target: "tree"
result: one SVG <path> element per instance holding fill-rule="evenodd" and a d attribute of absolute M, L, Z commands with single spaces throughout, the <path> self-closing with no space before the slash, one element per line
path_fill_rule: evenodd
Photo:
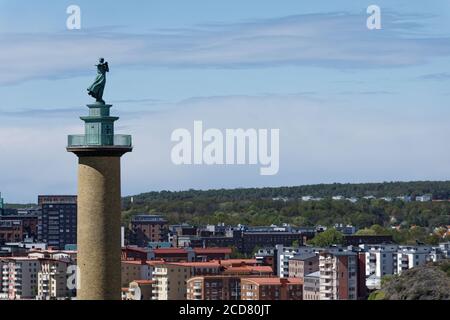
<path fill-rule="evenodd" d="M 357 231 L 355 235 L 376 235 L 376 232 L 374 230 L 365 228 L 363 229 L 361 229 Z"/>
<path fill-rule="evenodd" d="M 338 245 L 343 244 L 344 240 L 344 237 L 341 232 L 337 231 L 337 230 L 333 228 L 325 231 L 316 235 L 313 239 L 311 239 L 308 243 L 315 246 L 323 247 L 327 247 L 333 245 Z"/>

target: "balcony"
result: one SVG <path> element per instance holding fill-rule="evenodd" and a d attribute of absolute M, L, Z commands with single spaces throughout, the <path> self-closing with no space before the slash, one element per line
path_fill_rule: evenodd
<path fill-rule="evenodd" d="M 326 295 L 331 295 L 332 293 L 332 287 L 325 287 L 325 289 L 321 289 L 320 292 Z"/>
<path fill-rule="evenodd" d="M 84 147 L 88 148 L 91 147 L 117 147 L 121 148 L 128 147 L 130 148 L 132 145 L 132 135 L 74 135 L 68 135 L 68 148 L 75 148 Z"/>

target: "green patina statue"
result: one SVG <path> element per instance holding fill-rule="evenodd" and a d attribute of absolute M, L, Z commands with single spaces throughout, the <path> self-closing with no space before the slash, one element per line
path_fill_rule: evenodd
<path fill-rule="evenodd" d="M 105 62 L 104 58 L 100 58 L 99 60 L 99 64 L 96 65 L 98 74 L 94 82 L 87 90 L 88 90 L 88 94 L 94 98 L 95 98 L 97 103 L 105 104 L 105 101 L 103 99 L 103 94 L 106 83 L 106 73 L 109 72 L 109 67 L 108 62 Z"/>

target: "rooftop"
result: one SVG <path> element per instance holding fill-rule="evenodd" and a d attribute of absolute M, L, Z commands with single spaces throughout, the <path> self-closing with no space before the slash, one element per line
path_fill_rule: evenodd
<path fill-rule="evenodd" d="M 206 254 L 211 253 L 209 254 L 216 253 L 230 254 L 232 253 L 232 249 L 230 248 L 222 248 L 214 247 L 216 248 L 210 247 L 208 248 L 194 248 L 193 251 L 197 254 Z"/>
<path fill-rule="evenodd" d="M 295 285 L 299 285 L 303 284 L 303 283 L 302 279 L 298 278 L 286 278 L 282 279 L 273 277 L 270 278 L 268 277 L 264 278 L 242 278 L 241 282 L 242 281 L 253 282 L 254 284 L 261 285 L 281 285 L 283 282 L 287 284 Z"/>
<path fill-rule="evenodd" d="M 302 261 L 310 259 L 316 257 L 316 254 L 312 253 L 304 253 L 302 254 L 298 254 L 294 256 L 294 257 L 290 259 L 293 260 L 298 260 Z"/>

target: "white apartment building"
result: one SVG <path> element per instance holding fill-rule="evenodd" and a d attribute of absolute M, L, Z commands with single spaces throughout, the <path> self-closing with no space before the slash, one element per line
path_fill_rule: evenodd
<path fill-rule="evenodd" d="M 429 246 L 400 246 L 397 255 L 397 265 L 396 263 L 397 270 L 396 274 L 400 274 L 404 271 L 416 267 L 426 264 L 430 259 L 430 254 L 433 248 Z"/>
<path fill-rule="evenodd" d="M 369 289 L 379 289 L 381 285 L 381 278 L 386 275 L 391 275 L 396 273 L 397 253 L 398 249 L 398 245 L 370 245 L 366 247 L 367 252 L 365 253 L 366 265 L 366 275 L 367 279 L 366 284 Z"/>
<path fill-rule="evenodd" d="M 44 300 L 48 300 L 70 298 L 72 295 L 72 290 L 69 289 L 67 284 L 68 276 L 67 270 L 71 263 L 55 260 L 48 259 L 50 260 L 41 260 L 40 267 L 40 271 L 38 272 L 37 299 Z"/>
<path fill-rule="evenodd" d="M 365 259 L 366 257 L 366 284 L 369 289 L 379 289 L 381 285 L 381 278 L 387 275 L 400 274 L 404 271 L 409 269 L 423 265 L 430 261 L 438 261 L 443 258 L 443 252 L 438 248 L 434 248 L 430 246 L 409 246 L 387 245 L 362 245 L 361 247 L 366 250 Z"/>
<path fill-rule="evenodd" d="M 24 257 L 13 257 L 5 259 L 2 266 L 2 292 L 9 300 L 30 299 L 34 299 L 37 294 L 37 288 L 38 272 L 40 268 L 40 259 Z"/>

